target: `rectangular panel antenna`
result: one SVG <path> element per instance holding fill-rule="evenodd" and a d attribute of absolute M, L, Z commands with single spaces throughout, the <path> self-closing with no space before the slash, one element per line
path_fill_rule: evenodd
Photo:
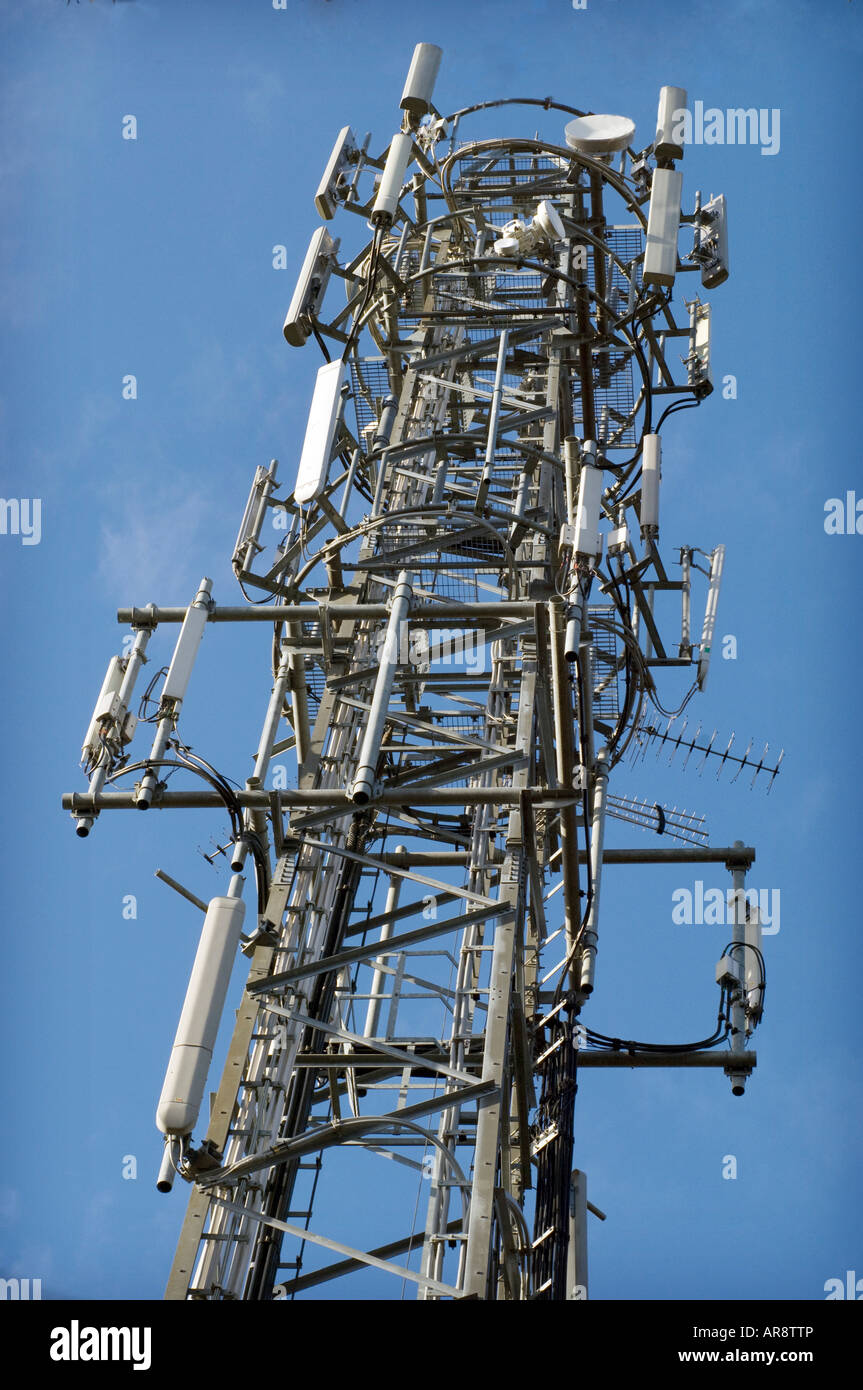
<path fill-rule="evenodd" d="M 334 439 L 340 413 L 341 393 L 346 371 L 345 365 L 340 359 L 325 364 L 319 368 L 310 409 L 294 494 L 297 503 L 309 502 L 320 496 L 326 484 Z"/>
<path fill-rule="evenodd" d="M 642 279 L 644 284 L 665 287 L 673 285 L 677 268 L 678 252 L 677 243 L 680 219 L 680 208 L 682 189 L 682 171 L 673 169 L 657 168 L 653 175 Z"/>

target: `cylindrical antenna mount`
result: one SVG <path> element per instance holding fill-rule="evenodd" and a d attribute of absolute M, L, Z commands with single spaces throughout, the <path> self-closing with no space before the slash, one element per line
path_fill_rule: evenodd
<path fill-rule="evenodd" d="M 393 136 L 371 217 L 373 223 L 392 223 L 397 209 L 407 167 L 411 157 L 413 146 L 413 140 L 409 134 L 402 132 Z"/>

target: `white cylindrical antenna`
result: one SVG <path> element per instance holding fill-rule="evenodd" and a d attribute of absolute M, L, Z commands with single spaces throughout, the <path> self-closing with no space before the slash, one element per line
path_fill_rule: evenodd
<path fill-rule="evenodd" d="M 646 434 L 644 438 L 642 460 L 640 518 L 642 539 L 659 537 L 659 497 L 661 470 L 661 443 L 659 434 Z"/>
<path fill-rule="evenodd" d="M 341 408 L 341 394 L 347 367 L 339 358 L 320 366 L 318 370 L 294 491 L 296 503 L 304 503 L 316 499 L 323 491 L 327 481 L 333 445 Z"/>
<path fill-rule="evenodd" d="M 393 137 L 371 216 L 372 223 L 392 223 L 397 210 L 406 172 L 413 151 L 413 141 L 411 135 L 404 133 L 398 133 Z"/>
<path fill-rule="evenodd" d="M 569 618 L 566 624 L 564 647 L 564 658 L 566 662 L 571 663 L 577 659 L 579 652 L 581 622 L 579 618 Z"/>
<path fill-rule="evenodd" d="M 396 585 L 369 716 L 350 793 L 351 799 L 356 805 L 366 805 L 373 796 L 383 731 L 400 651 L 402 625 L 408 615 L 413 591 L 406 571 L 401 571 Z"/>
<path fill-rule="evenodd" d="M 214 897 L 209 904 L 182 1011 L 158 1107 L 156 1120 L 158 1128 L 167 1135 L 185 1136 L 191 1133 L 197 1120 L 242 927 L 245 907 L 240 898 Z"/>
<path fill-rule="evenodd" d="M 673 286 L 678 260 L 678 236 L 681 211 L 682 171 L 668 168 L 657 168 L 653 174 L 642 278 L 644 285 Z"/>
<path fill-rule="evenodd" d="M 687 99 L 686 89 L 672 86 L 664 86 L 660 91 L 654 147 L 654 155 L 659 160 L 671 160 L 681 158 L 684 152 L 683 140 Z"/>
<path fill-rule="evenodd" d="M 435 44 L 427 43 L 420 43 L 416 45 L 400 103 L 400 108 L 408 112 L 410 118 L 417 121 L 430 110 L 432 95 L 442 56 L 442 49 Z"/>
<path fill-rule="evenodd" d="M 701 640 L 697 679 L 698 689 L 703 690 L 707 677 L 717 613 L 719 594 L 724 563 L 725 545 L 718 545 L 712 555 L 707 602 Z"/>

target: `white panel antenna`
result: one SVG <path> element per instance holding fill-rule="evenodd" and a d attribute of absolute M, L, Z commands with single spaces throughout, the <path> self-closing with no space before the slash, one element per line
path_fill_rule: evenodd
<path fill-rule="evenodd" d="M 162 692 L 162 699 L 183 700 L 185 697 L 194 663 L 208 620 L 208 609 L 202 605 L 192 605 L 187 610 Z"/>
<path fill-rule="evenodd" d="M 642 460 L 640 518 L 642 539 L 659 537 L 659 496 L 661 472 L 661 442 L 659 434 L 646 434 L 644 438 Z"/>
<path fill-rule="evenodd" d="M 704 288 L 713 288 L 721 284 L 728 278 L 729 272 L 726 202 L 725 195 L 716 195 L 701 209 L 701 225 L 699 229 L 699 237 L 698 258 L 701 263 L 701 281 Z"/>
<path fill-rule="evenodd" d="M 259 538 L 269 503 L 269 498 L 276 480 L 278 460 L 272 459 L 268 470 L 259 465 L 256 471 L 232 555 L 232 565 L 244 566 L 250 563 L 254 555 L 260 551 Z"/>
<path fill-rule="evenodd" d="M 682 171 L 671 169 L 657 168 L 653 175 L 642 279 L 644 284 L 670 287 L 674 283 L 678 257 L 678 237 L 682 188 Z"/>
<path fill-rule="evenodd" d="M 690 350 L 687 362 L 689 384 L 695 388 L 697 397 L 700 399 L 710 394 L 713 389 L 711 365 L 711 314 L 710 305 L 696 300 L 690 304 Z"/>
<path fill-rule="evenodd" d="M 294 494 L 296 502 L 305 503 L 316 499 L 323 491 L 326 483 L 341 406 L 341 393 L 347 367 L 341 360 L 334 360 L 319 367 L 310 409 Z"/>
<path fill-rule="evenodd" d="M 343 180 L 344 173 L 349 164 L 356 161 L 358 151 L 353 130 L 347 125 L 340 132 L 337 138 L 315 197 L 315 205 L 321 217 L 329 221 L 333 217 L 337 206 L 340 201 L 340 184 Z"/>
<path fill-rule="evenodd" d="M 335 263 L 340 240 L 331 237 L 326 227 L 320 227 L 312 236 L 283 328 L 284 336 L 290 345 L 303 346 L 310 333 L 312 320 L 317 318 L 325 290 Z"/>
<path fill-rule="evenodd" d="M 654 143 L 654 154 L 658 162 L 683 158 L 684 147 L 679 134 L 687 104 L 687 93 L 685 89 L 672 86 L 664 86 L 660 91 L 657 119 L 657 126 Z"/>
<path fill-rule="evenodd" d="M 435 44 L 421 43 L 416 45 L 400 104 L 401 109 L 406 110 L 412 118 L 418 119 L 429 112 L 431 106 L 431 99 L 442 56 L 442 49 Z"/>
<path fill-rule="evenodd" d="M 577 556 L 594 557 L 601 554 L 602 541 L 598 531 L 603 480 L 603 469 L 585 462 L 580 472 L 578 502 L 576 511 L 574 549 Z M 589 451 L 591 446 L 589 442 L 585 446 L 585 451 Z"/>
<path fill-rule="evenodd" d="M 114 719 L 120 707 L 119 691 L 123 680 L 124 670 L 119 657 L 113 656 L 110 662 L 82 746 L 81 762 L 88 761 L 98 755 L 101 749 L 99 734 L 103 723 Z"/>

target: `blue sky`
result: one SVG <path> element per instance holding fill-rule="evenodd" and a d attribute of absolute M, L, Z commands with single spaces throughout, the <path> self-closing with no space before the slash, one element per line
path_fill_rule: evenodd
<path fill-rule="evenodd" d="M 755 843 L 754 886 L 781 891 L 781 930 L 767 940 L 768 992 L 757 1070 L 742 1101 L 715 1072 L 582 1072 L 576 1111 L 576 1158 L 607 1221 L 591 1230 L 591 1294 L 598 1298 L 823 1299 L 825 1281 L 863 1267 L 860 1212 L 859 925 L 859 599 L 863 536 L 825 534 L 825 502 L 863 486 L 852 410 L 858 397 L 860 13 L 856 0 L 730 0 L 722 5 L 552 0 L 443 0 L 423 11 L 385 0 L 259 0 L 64 4 L 62 0 L 0 2 L 2 253 L 2 497 L 41 500 L 40 543 L 0 534 L 4 634 L 6 918 L 3 1097 L 10 1123 L 0 1171 L 0 1275 L 42 1278 L 45 1297 L 160 1298 L 185 1206 L 185 1190 L 155 1193 L 160 1141 L 152 1120 L 200 926 L 199 914 L 153 877 L 160 866 L 207 899 L 227 882 L 198 855 L 225 826 L 212 813 L 103 814 L 89 840 L 79 841 L 59 797 L 84 785 L 76 757 L 109 658 L 121 644 L 118 606 L 189 603 L 205 573 L 219 603 L 239 602 L 229 558 L 255 466 L 278 456 L 284 478 L 295 468 L 318 354 L 285 345 L 281 324 L 316 216 L 312 198 L 338 128 L 349 123 L 381 151 L 399 125 L 398 101 L 415 42 L 437 42 L 445 51 L 434 99 L 442 111 L 501 96 L 543 97 L 635 119 L 637 148 L 650 143 L 660 86 L 685 86 L 691 104 L 780 110 L 781 147 L 691 145 L 683 159 L 684 201 L 724 191 L 729 205 L 731 279 L 712 294 L 715 374 L 736 376 L 737 399 L 714 396 L 664 429 L 663 543 L 669 561 L 676 545 L 728 546 L 717 633 L 737 637 L 736 660 L 714 659 L 706 693 L 690 706 L 692 723 L 788 751 L 772 794 L 654 759 L 618 774 L 613 789 L 685 806 L 707 816 L 713 844 Z M 705 1036 L 713 1025 L 722 928 L 671 923 L 671 892 L 696 880 L 724 888 L 725 874 L 622 868 L 604 884 L 603 932 L 589 1025 L 605 1033 L 666 1041 Z M 186 740 L 237 781 L 248 775 L 269 691 L 269 631 L 253 625 L 207 631 L 182 719 Z M 559 116 L 508 109 L 494 133 L 561 136 Z M 398 1299 L 401 1286 L 374 1273 L 343 1296 Z M 322 1183 L 321 1229 L 339 1234 L 338 1182 Z M 389 1238 L 381 1212 L 347 1237 Z M 650 841 L 615 824 L 611 844 Z M 167 660 L 171 634 L 159 633 L 153 655 Z M 287 247 L 287 271 L 272 268 L 275 245 Z M 137 117 L 137 140 L 121 138 L 126 115 Z M 126 375 L 137 377 L 137 400 L 122 399 Z M 737 1157 L 737 1179 L 721 1178 L 727 1154 Z M 123 1179 L 125 1156 L 136 1157 L 137 1179 Z"/>

